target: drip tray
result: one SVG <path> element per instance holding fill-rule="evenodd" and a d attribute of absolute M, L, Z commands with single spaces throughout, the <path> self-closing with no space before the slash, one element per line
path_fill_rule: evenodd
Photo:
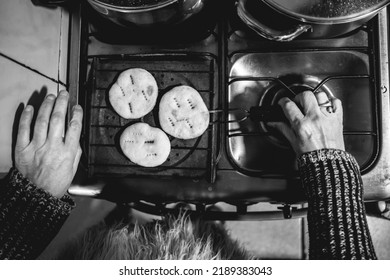
<path fill-rule="evenodd" d="M 208 130 L 200 138 L 189 140 L 182 140 L 170 137 L 172 150 L 167 161 L 159 167 L 151 168 L 145 168 L 134 164 L 125 157 L 121 151 L 119 144 L 120 135 L 125 128 L 137 122 L 144 122 L 154 127 L 159 127 L 158 118 L 158 104 L 163 94 L 175 86 L 182 85 L 188 85 L 198 90 L 209 109 L 215 109 L 218 103 L 217 86 L 215 71 L 216 65 L 213 57 L 204 55 L 171 54 L 173 55 L 140 55 L 128 56 L 94 57 L 91 74 L 92 79 L 91 92 L 85 97 L 87 106 L 89 119 L 86 126 L 86 132 L 88 136 L 84 142 L 84 150 L 88 152 L 88 167 L 90 177 L 109 177 L 116 176 L 125 177 L 144 176 L 149 177 L 168 176 L 198 178 L 204 178 L 210 181 L 215 177 L 215 169 L 212 165 L 215 159 L 218 148 L 214 139 L 217 135 L 216 130 L 216 125 L 211 124 Z M 158 101 L 153 111 L 141 119 L 131 120 L 123 119 L 113 110 L 108 101 L 108 92 L 120 72 L 130 68 L 142 68 L 149 71 L 156 79 L 159 89 Z"/>
<path fill-rule="evenodd" d="M 228 96 L 229 108 L 239 108 L 248 109 L 253 106 L 274 104 L 289 91 L 285 89 L 282 83 L 286 85 L 297 94 L 306 89 L 313 89 L 324 81 L 321 90 L 340 99 L 343 103 L 344 121 L 344 133 L 346 150 L 355 156 L 363 172 L 368 169 L 375 159 L 378 152 L 378 143 L 377 114 L 379 110 L 374 93 L 374 86 L 369 78 L 369 55 L 356 51 L 343 51 L 309 51 L 274 53 L 257 53 L 237 54 L 232 57 Z M 249 120 L 239 123 L 230 123 L 227 134 L 228 152 L 230 158 L 240 171 L 246 174 L 257 176 L 266 175 L 291 175 L 292 170 L 296 170 L 294 154 L 285 139 L 275 131 L 269 129 L 265 123 L 255 123 Z M 238 114 L 229 114 L 229 120 L 236 120 L 242 117 Z"/>

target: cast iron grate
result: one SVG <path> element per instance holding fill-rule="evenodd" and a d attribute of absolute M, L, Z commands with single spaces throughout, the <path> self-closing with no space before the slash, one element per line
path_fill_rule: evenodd
<path fill-rule="evenodd" d="M 164 54 L 109 56 L 96 56 L 92 58 L 91 81 L 91 91 L 87 96 L 88 113 L 87 144 L 89 177 L 136 176 L 174 176 L 194 178 L 205 178 L 212 183 L 215 179 L 216 165 L 216 158 L 218 149 L 217 140 L 219 128 L 212 115 L 210 125 L 207 131 L 200 138 L 189 140 L 182 140 L 170 137 L 172 149 L 169 157 L 163 165 L 155 168 L 145 168 L 134 164 L 122 154 L 118 142 L 121 132 L 130 125 L 139 122 L 145 122 L 152 126 L 159 127 L 158 118 L 158 103 L 163 94 L 173 87 L 180 85 L 189 85 L 198 90 L 210 111 L 218 107 L 218 85 L 216 72 L 217 66 L 215 58 L 210 54 L 203 54 L 179 53 L 177 54 Z M 115 81 L 119 73 L 130 68 L 142 68 L 148 70 L 156 79 L 159 89 L 159 96 L 157 104 L 153 111 L 141 119 L 133 120 L 127 120 L 122 118 L 113 110 L 108 101 L 108 90 Z"/>

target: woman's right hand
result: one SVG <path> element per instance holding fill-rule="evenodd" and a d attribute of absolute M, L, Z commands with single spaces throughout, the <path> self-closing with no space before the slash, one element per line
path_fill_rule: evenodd
<path fill-rule="evenodd" d="M 281 99 L 279 102 L 289 123 L 269 123 L 269 125 L 279 130 L 288 140 L 298 156 L 307 152 L 323 149 L 334 149 L 345 150 L 343 134 L 343 113 L 341 101 L 334 97 L 329 99 L 327 95 L 323 92 L 316 94 L 310 91 L 306 91 L 297 95 L 293 101 L 286 97 Z"/>

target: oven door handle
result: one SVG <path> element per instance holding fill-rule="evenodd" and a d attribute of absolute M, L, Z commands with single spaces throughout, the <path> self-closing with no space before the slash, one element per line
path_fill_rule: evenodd
<path fill-rule="evenodd" d="M 185 210 L 187 215 L 197 217 L 201 217 L 205 220 L 221 221 L 236 220 L 246 221 L 277 220 L 302 218 L 306 217 L 308 209 L 304 207 L 299 209 L 290 205 L 286 204 L 281 207 L 278 207 L 279 210 L 275 211 L 240 211 L 238 206 L 237 211 L 210 211 L 206 210 L 205 204 L 199 204 L 200 208 L 196 205 L 196 211 L 190 208 Z M 124 203 L 141 212 L 157 216 L 164 216 L 169 214 L 178 215 L 183 210 L 179 208 L 166 208 L 163 204 L 153 205 L 140 201 L 128 202 Z M 79 196 L 104 199 L 107 199 L 103 192 L 104 184 L 97 184 L 86 186 L 73 185 L 69 188 L 68 193 L 73 196 Z"/>
<path fill-rule="evenodd" d="M 71 185 L 68 190 L 68 194 L 72 196 L 79 196 L 95 198 L 100 198 L 104 188 L 105 183 L 96 183 L 94 184 L 90 184 L 86 186 L 76 185 Z"/>

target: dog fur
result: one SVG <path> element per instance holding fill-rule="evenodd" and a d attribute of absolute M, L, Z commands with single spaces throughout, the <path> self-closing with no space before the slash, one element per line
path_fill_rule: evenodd
<path fill-rule="evenodd" d="M 238 259 L 254 259 L 254 257 L 247 252 L 235 241 L 230 238 L 223 225 L 213 222 L 206 222 L 199 219 L 192 221 L 187 215 L 181 215 L 178 217 L 168 216 L 161 220 L 148 223 L 143 225 L 138 223 L 132 224 L 124 224 L 123 221 L 110 224 L 103 222 L 90 228 L 78 238 L 67 244 L 60 254 L 58 259 L 89 260 L 215 260 Z"/>

